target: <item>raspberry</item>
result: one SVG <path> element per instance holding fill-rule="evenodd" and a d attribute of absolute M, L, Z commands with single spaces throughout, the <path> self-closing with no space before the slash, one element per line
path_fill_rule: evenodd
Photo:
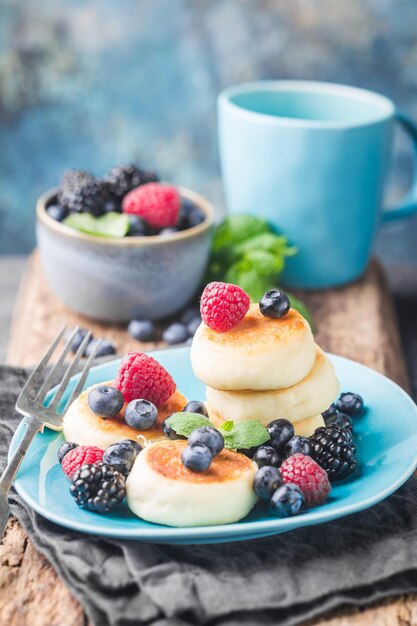
<path fill-rule="evenodd" d="M 94 446 L 79 446 L 66 453 L 62 461 L 62 468 L 66 475 L 71 479 L 76 471 L 84 464 L 92 464 L 102 461 L 104 450 Z"/>
<path fill-rule="evenodd" d="M 280 469 L 284 483 L 291 483 L 297 485 L 303 493 L 306 505 L 311 506 L 319 505 L 325 502 L 330 491 L 331 486 L 326 473 L 311 457 L 299 453 L 289 457 L 283 463 Z"/>
<path fill-rule="evenodd" d="M 153 358 L 141 352 L 128 352 L 123 358 L 116 377 L 115 385 L 122 393 L 126 403 L 136 399 L 143 399 L 148 400 L 159 407 L 165 403 L 175 391 L 176 387 L 174 380 L 161 364 Z"/>
<path fill-rule="evenodd" d="M 156 183 L 148 183 L 130 191 L 122 201 L 123 212 L 140 216 L 153 228 L 162 228 L 174 226 L 178 220 L 181 201 L 179 193 L 175 187 Z"/>
<path fill-rule="evenodd" d="M 229 330 L 238 324 L 245 316 L 249 308 L 250 302 L 249 296 L 244 290 L 237 286 L 229 283 L 217 282 L 211 282 L 205 288 L 201 297 L 200 309 L 202 318 L 205 324 L 211 329 L 221 333 Z"/>

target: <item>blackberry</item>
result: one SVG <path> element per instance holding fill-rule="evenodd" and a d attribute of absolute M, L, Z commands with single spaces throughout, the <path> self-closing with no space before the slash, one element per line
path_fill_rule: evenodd
<path fill-rule="evenodd" d="M 78 470 L 74 474 L 70 488 L 70 492 L 78 506 L 84 509 L 100 513 L 105 513 L 112 510 L 121 503 L 126 494 L 125 477 L 111 465 L 103 463 L 97 463 L 95 464 L 85 464 Z"/>
<path fill-rule="evenodd" d="M 352 440 L 352 433 L 350 429 L 342 429 L 335 425 L 331 425 L 324 427 L 319 427 L 309 439 L 312 446 L 311 457 L 327 472 L 328 477 L 331 482 L 345 478 L 353 472 L 357 468 L 356 448 Z"/>
<path fill-rule="evenodd" d="M 106 205 L 110 198 L 109 192 L 104 182 L 85 171 L 71 170 L 64 174 L 61 184 L 61 188 L 58 196 L 59 204 L 70 213 L 79 212 L 88 212 L 95 216 L 99 216 L 103 214 Z"/>
<path fill-rule="evenodd" d="M 151 182 L 158 182 L 159 178 L 155 173 L 143 170 L 134 165 L 124 165 L 115 167 L 108 172 L 104 179 L 110 193 L 119 198 L 121 198 L 133 189 L 141 185 Z"/>

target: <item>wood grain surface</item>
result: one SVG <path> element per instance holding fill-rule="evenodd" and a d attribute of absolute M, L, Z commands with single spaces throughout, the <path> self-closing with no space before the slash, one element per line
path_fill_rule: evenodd
<path fill-rule="evenodd" d="M 361 362 L 387 375 L 408 390 L 408 381 L 393 306 L 382 270 L 376 263 L 372 263 L 367 273 L 360 281 L 342 288 L 322 292 L 298 293 L 311 309 L 316 329 L 316 339 L 323 349 Z M 43 556 L 36 552 L 17 521 L 11 518 L 4 540 L 0 544 L 0 625 L 14 626 L 85 626 L 88 622 L 80 606 Z M 83 318 L 65 308 L 51 293 L 43 278 L 37 252 L 31 258 L 18 295 L 9 343 L 7 362 L 13 365 L 26 366 L 37 362 L 52 338 L 65 322 L 69 325 L 79 324 L 91 328 L 96 336 L 103 336 L 114 342 L 120 354 L 129 349 L 140 349 L 141 345 L 130 338 L 124 328 L 101 323 Z M 362 609 L 345 609 L 310 622 L 308 626 L 405 626 L 417 624 L 417 596 L 395 599 Z M 145 344 L 142 348 L 151 349 L 155 344 Z"/>

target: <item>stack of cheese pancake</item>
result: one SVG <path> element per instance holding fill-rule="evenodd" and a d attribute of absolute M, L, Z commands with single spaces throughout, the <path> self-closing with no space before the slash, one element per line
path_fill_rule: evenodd
<path fill-rule="evenodd" d="M 276 319 L 263 316 L 257 304 L 252 304 L 243 320 L 228 332 L 218 333 L 202 323 L 195 334 L 191 350 L 192 367 L 196 376 L 206 384 L 207 407 L 212 421 L 218 426 L 226 420 L 241 421 L 256 419 L 267 425 L 273 420 L 283 418 L 290 420 L 294 425 L 296 434 L 310 436 L 317 427 L 324 425 L 321 413 L 327 409 L 337 395 L 339 386 L 333 366 L 327 357 L 315 343 L 309 324 L 300 313 L 292 309 L 283 317 Z"/>

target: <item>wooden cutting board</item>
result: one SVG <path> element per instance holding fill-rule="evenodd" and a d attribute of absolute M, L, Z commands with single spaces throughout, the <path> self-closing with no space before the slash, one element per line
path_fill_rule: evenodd
<path fill-rule="evenodd" d="M 360 281 L 342 288 L 319 292 L 299 293 L 311 310 L 316 328 L 316 340 L 323 349 L 358 361 L 390 377 L 408 391 L 409 385 L 393 306 L 382 269 L 374 261 L 366 274 Z M 0 624 L 11 626 L 85 626 L 88 622 L 80 605 L 73 597 L 44 557 L 36 551 L 17 521 L 12 519 L 9 524 L 6 536 L 0 546 Z M 42 275 L 39 256 L 35 251 L 30 260 L 18 294 L 9 342 L 7 361 L 10 365 L 27 366 L 37 362 L 52 339 L 65 322 L 70 326 L 77 324 L 91 328 L 95 336 L 104 336 L 114 343 L 119 354 L 131 349 L 152 349 L 156 344 L 140 344 L 130 338 L 124 327 L 100 323 L 82 317 L 68 310 L 51 293 Z M 345 610 L 308 623 L 323 626 L 396 626 L 417 623 L 417 595 L 381 603 L 363 610 Z"/>

